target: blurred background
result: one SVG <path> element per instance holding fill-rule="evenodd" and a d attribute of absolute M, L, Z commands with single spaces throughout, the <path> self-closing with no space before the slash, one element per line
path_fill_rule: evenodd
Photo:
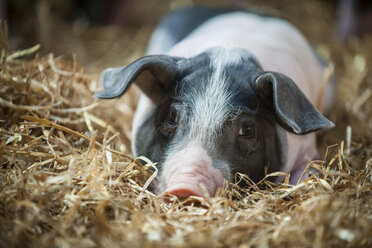
<path fill-rule="evenodd" d="M 222 1 L 212 0 L 160 0 L 112 0 L 108 1 L 94 0 L 0 0 L 0 19 L 7 20 L 9 28 L 9 49 L 23 49 L 40 43 L 42 54 L 52 52 L 56 55 L 76 54 L 79 63 L 89 71 L 93 72 L 98 68 L 122 64 L 120 57 L 124 56 L 130 59 L 142 55 L 148 39 L 156 24 L 164 14 L 174 9 L 195 4 L 202 4 L 218 6 L 239 6 L 286 19 L 295 24 L 315 46 L 319 46 L 323 43 L 336 42 L 346 42 L 349 37 L 357 35 L 362 36 L 372 30 L 372 1 L 362 0 L 304 0 L 300 1 L 294 0 L 226 0 Z"/>

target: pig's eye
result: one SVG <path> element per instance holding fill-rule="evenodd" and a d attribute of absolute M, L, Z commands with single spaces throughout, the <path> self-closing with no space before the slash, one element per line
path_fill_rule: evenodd
<path fill-rule="evenodd" d="M 242 124 L 240 130 L 239 128 L 238 136 L 242 136 L 250 139 L 255 137 L 255 126 L 253 122 L 249 121 L 244 121 Z"/>
<path fill-rule="evenodd" d="M 171 106 L 169 110 L 168 114 L 164 122 L 163 123 L 161 131 L 165 136 L 170 137 L 174 132 L 177 129 L 179 120 L 179 111 L 175 108 L 178 106 Z"/>
<path fill-rule="evenodd" d="M 175 126 L 177 125 L 179 120 L 178 111 L 173 107 L 171 107 L 169 111 L 167 121 L 169 125 L 175 125 Z"/>
<path fill-rule="evenodd" d="M 182 110 L 182 104 L 178 103 L 174 103 L 172 104 L 171 104 L 168 111 L 166 113 L 164 109 L 164 115 L 163 115 L 161 120 L 159 120 L 161 123 L 159 131 L 165 136 L 169 138 L 170 137 L 172 136 L 178 127 L 179 122 L 180 122 Z"/>

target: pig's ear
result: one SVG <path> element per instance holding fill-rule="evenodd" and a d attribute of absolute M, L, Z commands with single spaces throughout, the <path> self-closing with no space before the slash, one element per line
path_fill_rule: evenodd
<path fill-rule="evenodd" d="M 334 127 L 334 124 L 322 115 L 311 103 L 293 81 L 288 77 L 282 74 L 274 72 L 265 72 L 256 79 L 256 83 L 259 95 L 262 101 L 270 107 L 273 106 L 277 120 L 284 128 L 293 133 L 298 134 L 304 134 L 321 129 L 324 129 Z"/>
<path fill-rule="evenodd" d="M 131 84 L 135 82 L 143 92 L 147 95 L 154 101 L 160 101 L 166 93 L 168 88 L 176 79 L 179 73 L 178 62 L 183 59 L 166 55 L 165 55 L 150 55 L 139 59 L 124 67 L 106 69 L 102 74 L 103 90 L 94 94 L 96 97 L 106 99 L 116 98 L 119 97 L 127 91 Z"/>

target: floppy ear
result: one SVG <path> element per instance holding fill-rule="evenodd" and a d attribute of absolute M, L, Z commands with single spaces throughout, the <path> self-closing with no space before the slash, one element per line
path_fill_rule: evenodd
<path fill-rule="evenodd" d="M 135 82 L 140 89 L 155 102 L 163 98 L 169 87 L 176 79 L 179 74 L 180 70 L 178 65 L 181 58 L 164 55 L 150 55 L 139 59 L 128 65 L 123 67 L 105 69 L 102 75 L 103 90 L 94 94 L 96 98 L 110 99 L 119 97 L 127 91 L 132 83 Z"/>
<path fill-rule="evenodd" d="M 298 87 L 290 78 L 282 74 L 274 72 L 265 72 L 256 79 L 256 84 L 259 96 L 265 103 L 273 107 L 278 122 L 287 130 L 296 134 L 304 134 L 321 129 L 324 129 L 334 127 L 334 124 L 326 118 L 315 108 Z"/>

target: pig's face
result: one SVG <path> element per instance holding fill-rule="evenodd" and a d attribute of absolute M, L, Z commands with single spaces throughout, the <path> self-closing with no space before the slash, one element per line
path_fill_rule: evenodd
<path fill-rule="evenodd" d="M 242 49 L 227 50 L 220 48 L 215 48 L 189 59 L 166 56 L 151 56 L 143 58 L 124 68 L 106 70 L 104 74 L 104 90 L 96 95 L 101 98 L 112 98 L 122 95 L 133 80 L 154 103 L 156 107 L 142 118 L 136 133 L 136 147 L 137 155 L 144 155 L 157 162 L 161 172 L 156 188 L 159 193 L 166 192 L 180 196 L 203 195 L 201 183 L 210 195 L 214 195 L 217 188 L 222 186 L 223 179 L 232 180 L 236 172 L 247 174 L 255 182 L 264 176 L 266 166 L 269 172 L 281 169 L 285 162 L 286 147 L 283 129 L 300 134 L 331 126 L 333 125 L 316 110 L 291 80 L 282 74 L 262 71 L 258 62 L 250 53 Z"/>
<path fill-rule="evenodd" d="M 176 156 L 180 157 L 179 152 L 185 149 L 190 144 L 195 144 L 194 149 L 204 150 L 212 161 L 213 167 L 218 169 L 226 180 L 232 180 L 236 172 L 240 172 L 249 175 L 254 181 L 264 177 L 264 167 L 268 166 L 270 171 L 278 170 L 281 165 L 280 157 L 282 146 L 277 145 L 280 141 L 275 119 L 273 113 L 265 109 L 264 104 L 260 102 L 254 80 L 262 73 L 258 64 L 249 53 L 243 51 L 227 52 L 215 49 L 207 54 L 202 54 L 193 64 L 183 77 L 175 82 L 170 89 L 169 97 L 164 103 L 160 104 L 156 116 L 156 139 L 162 152 L 156 159 L 167 169 L 168 162 Z M 164 178 L 160 183 L 160 192 L 167 189 Z M 185 156 L 184 160 L 191 160 Z M 137 138 L 141 139 L 142 134 Z"/>

